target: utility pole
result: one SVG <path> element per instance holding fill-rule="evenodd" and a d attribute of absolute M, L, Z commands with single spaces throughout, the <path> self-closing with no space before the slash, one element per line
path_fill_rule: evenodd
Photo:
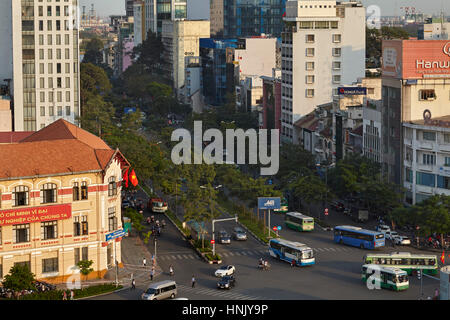
<path fill-rule="evenodd" d="M 236 214 L 234 218 L 215 219 L 212 220 L 212 231 L 213 249 L 213 256 L 215 256 L 215 231 L 214 224 L 217 222 L 225 221 L 236 220 L 234 221 L 238 222 L 238 217 Z"/>

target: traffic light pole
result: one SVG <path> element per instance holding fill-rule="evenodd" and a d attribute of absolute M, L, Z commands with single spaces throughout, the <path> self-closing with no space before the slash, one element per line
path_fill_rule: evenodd
<path fill-rule="evenodd" d="M 212 220 L 212 231 L 213 249 L 213 256 L 215 256 L 215 231 L 214 226 L 215 222 L 220 222 L 225 221 L 236 220 L 234 221 L 238 222 L 238 217 L 236 214 L 234 218 L 215 219 Z"/>

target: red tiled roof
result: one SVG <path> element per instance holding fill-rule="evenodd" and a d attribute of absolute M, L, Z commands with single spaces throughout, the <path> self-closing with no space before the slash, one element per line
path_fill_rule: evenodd
<path fill-rule="evenodd" d="M 59 119 L 48 126 L 36 132 L 30 136 L 20 141 L 22 142 L 45 141 L 53 140 L 70 139 L 76 139 L 88 145 L 93 148 L 98 149 L 110 149 L 108 145 L 104 141 L 98 137 L 86 131 L 63 119 Z"/>
<path fill-rule="evenodd" d="M 120 159 L 122 164 L 129 165 L 127 161 L 119 151 L 111 149 L 104 141 L 86 131 L 71 124 L 64 120 L 59 120 L 45 128 L 25 138 L 18 143 L 0 144 L 0 179 L 64 174 L 75 172 L 100 171 L 105 170 L 113 158 L 117 155 Z"/>
<path fill-rule="evenodd" d="M 26 131 L 22 132 L 0 132 L 0 144 L 5 143 L 16 143 L 29 136 L 35 132 L 33 131 Z"/>

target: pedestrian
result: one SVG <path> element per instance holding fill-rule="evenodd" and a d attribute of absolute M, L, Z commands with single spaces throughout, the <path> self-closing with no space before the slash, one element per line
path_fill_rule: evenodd
<path fill-rule="evenodd" d="M 135 283 L 135 279 L 133 278 L 131 283 L 132 287 L 131 288 L 132 290 L 136 289 Z"/>
<path fill-rule="evenodd" d="M 151 281 L 153 281 L 154 271 L 154 269 L 152 269 L 150 273 L 150 277 Z"/>
<path fill-rule="evenodd" d="M 438 300 L 439 298 L 439 289 L 437 288 L 435 289 L 434 300 Z"/>
<path fill-rule="evenodd" d="M 70 292 L 70 300 L 74 300 L 74 292 L 72 289 Z"/>
<path fill-rule="evenodd" d="M 295 265 L 295 261 L 293 258 L 291 261 L 291 267 L 294 267 Z"/>
<path fill-rule="evenodd" d="M 63 300 L 67 300 L 67 294 L 65 290 L 63 293 L 62 301 Z"/>
<path fill-rule="evenodd" d="M 147 263 L 145 256 L 142 261 L 143 265 L 143 267 L 146 267 L 146 263 Z"/>
<path fill-rule="evenodd" d="M 193 274 L 192 279 L 192 288 L 196 287 L 195 286 L 196 280 Z"/>

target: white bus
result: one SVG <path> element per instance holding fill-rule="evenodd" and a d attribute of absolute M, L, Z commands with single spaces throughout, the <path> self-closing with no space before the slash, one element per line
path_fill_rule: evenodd
<path fill-rule="evenodd" d="M 407 272 L 398 268 L 391 268 L 378 265 L 374 264 L 366 264 L 362 266 L 362 273 L 361 277 L 363 282 L 366 283 L 368 282 L 376 288 L 382 288 L 389 289 L 397 291 L 405 290 L 409 288 L 409 282 Z"/>
<path fill-rule="evenodd" d="M 313 250 L 305 244 L 285 240 L 281 239 L 271 239 L 269 242 L 269 253 L 271 256 L 290 263 L 294 261 L 297 266 L 304 266 L 311 265 L 315 264 L 315 260 Z"/>

